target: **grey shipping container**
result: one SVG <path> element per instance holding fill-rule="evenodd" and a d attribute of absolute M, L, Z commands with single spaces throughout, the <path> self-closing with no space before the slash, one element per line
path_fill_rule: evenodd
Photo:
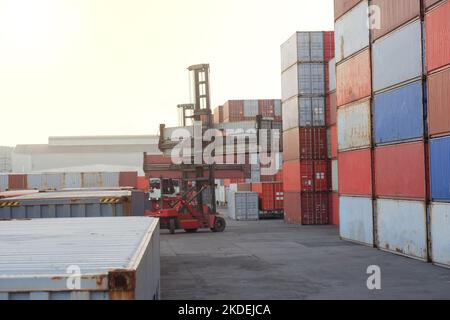
<path fill-rule="evenodd" d="M 259 113 L 259 104 L 258 100 L 245 100 L 244 103 L 244 116 L 247 117 L 256 117 Z"/>
<path fill-rule="evenodd" d="M 143 217 L 135 218 L 48 219 L 24 221 L 7 221 L 0 223 L 0 255 L 2 263 L 0 265 L 0 300 L 156 300 L 160 298 L 160 263 L 159 220 Z"/>
<path fill-rule="evenodd" d="M 286 41 L 281 47 L 281 56 L 282 72 L 298 62 L 324 62 L 323 32 L 296 32 L 293 36 Z"/>
<path fill-rule="evenodd" d="M 421 76 L 423 71 L 422 68 L 422 22 L 418 20 L 376 41 L 373 46 L 373 90 L 376 92 Z"/>
<path fill-rule="evenodd" d="M 8 188 L 8 175 L 0 174 L 0 192 L 6 191 Z"/>
<path fill-rule="evenodd" d="M 57 218 L 94 217 L 144 216 L 145 208 L 145 193 L 140 191 L 118 190 L 101 190 L 91 191 L 75 190 L 73 191 L 49 192 L 33 194 L 14 198 L 0 200 L 0 219 L 24 219 Z"/>
<path fill-rule="evenodd" d="M 294 97 L 282 103 L 283 105 L 283 131 L 287 131 L 290 129 L 301 127 L 321 126 L 325 126 L 325 97 L 319 97 L 308 98 L 302 97 Z"/>
<path fill-rule="evenodd" d="M 281 76 L 282 80 L 282 100 L 285 101 L 295 96 L 321 96 L 325 95 L 325 67 L 324 63 L 306 63 L 295 65 L 283 72 Z"/>
<path fill-rule="evenodd" d="M 228 202 L 229 207 L 228 209 L 230 218 L 240 221 L 255 221 L 259 219 L 259 201 L 258 194 L 253 192 L 236 192 L 232 191 L 228 194 L 230 195 Z"/>

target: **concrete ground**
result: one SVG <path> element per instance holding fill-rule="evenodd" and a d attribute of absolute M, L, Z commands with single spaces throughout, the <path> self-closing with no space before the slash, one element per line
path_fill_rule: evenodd
<path fill-rule="evenodd" d="M 198 300 L 209 299 L 231 300 L 298 299 L 450 299 L 450 270 L 438 267 L 422 262 L 339 240 L 337 228 L 329 226 L 309 227 L 287 225 L 282 221 L 271 220 L 255 222 L 242 222 L 228 221 L 226 232 L 219 234 L 203 231 L 196 234 L 187 234 L 181 231 L 173 236 L 162 230 L 161 243 L 161 255 L 162 299 Z M 371 291 L 367 289 L 367 268 L 374 264 L 381 268 L 381 290 Z"/>

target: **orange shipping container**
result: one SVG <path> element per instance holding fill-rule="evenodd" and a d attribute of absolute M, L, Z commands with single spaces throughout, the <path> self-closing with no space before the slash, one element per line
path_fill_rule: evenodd
<path fill-rule="evenodd" d="M 357 101 L 370 96 L 372 88 L 371 83 L 370 51 L 368 49 L 340 64 L 336 68 L 336 75 L 337 87 L 336 85 L 337 103 L 338 107 Z"/>
<path fill-rule="evenodd" d="M 426 26 L 426 44 L 427 66 L 428 72 L 438 69 L 449 64 L 450 64 L 450 0 L 448 0 L 443 2 L 443 4 L 438 6 L 426 14 L 425 20 Z"/>
<path fill-rule="evenodd" d="M 431 136 L 446 134 L 450 133 L 450 67 L 440 72 L 436 73 L 428 77 L 428 108 L 429 130 Z"/>

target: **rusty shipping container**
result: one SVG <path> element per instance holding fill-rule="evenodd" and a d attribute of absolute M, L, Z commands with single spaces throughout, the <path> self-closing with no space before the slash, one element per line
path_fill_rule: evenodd
<path fill-rule="evenodd" d="M 339 151 L 344 151 L 356 149 L 366 148 L 371 146 L 371 119 L 370 100 L 367 100 L 340 107 L 337 112 L 338 118 L 338 139 Z"/>
<path fill-rule="evenodd" d="M 336 66 L 337 90 L 337 106 L 339 107 L 371 96 L 372 88 L 370 54 L 370 50 L 364 50 L 363 52 Z"/>
<path fill-rule="evenodd" d="M 358 196 L 372 196 L 372 154 L 371 149 L 364 149 L 362 150 L 350 151 L 339 153 L 338 158 L 338 169 L 340 178 L 339 181 L 339 192 L 341 195 Z"/>
<path fill-rule="evenodd" d="M 137 179 L 138 175 L 137 172 L 120 172 L 119 179 L 119 186 L 122 187 L 128 187 L 137 188 Z"/>
<path fill-rule="evenodd" d="M 0 224 L 0 255 L 2 259 L 0 266 L 0 300 L 160 300 L 160 260 L 159 219 L 139 217 L 129 218 L 54 219 L 22 221 L 5 221 Z"/>
<path fill-rule="evenodd" d="M 375 192 L 378 197 L 408 199 L 418 199 L 425 200 L 426 196 L 425 158 L 425 146 L 423 142 L 408 143 L 399 144 L 375 148 Z"/>
<path fill-rule="evenodd" d="M 450 64 L 450 0 L 447 0 L 426 14 L 425 18 L 426 42 L 426 47 L 427 67 L 428 73 Z"/>
<path fill-rule="evenodd" d="M 27 185 L 27 175 L 25 174 L 12 174 L 8 176 L 8 190 L 25 190 L 28 188 Z"/>
<path fill-rule="evenodd" d="M 429 133 L 431 137 L 446 134 L 450 134 L 450 68 L 447 69 L 429 76 L 428 79 L 428 115 Z"/>
<path fill-rule="evenodd" d="M 380 7 L 381 21 L 380 29 L 376 28 L 372 29 L 372 39 L 376 40 L 392 31 L 406 23 L 420 16 L 421 8 L 421 0 L 372 0 L 371 5 Z"/>

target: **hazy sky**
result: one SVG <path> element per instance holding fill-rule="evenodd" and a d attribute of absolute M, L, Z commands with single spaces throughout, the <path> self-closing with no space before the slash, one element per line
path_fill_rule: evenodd
<path fill-rule="evenodd" d="M 189 102 L 189 76 L 186 68 L 192 64 L 211 63 L 212 101 L 214 107 L 230 99 L 277 98 L 281 97 L 280 80 L 280 45 L 296 31 L 333 30 L 333 0 L 100 0 L 0 0 L 0 106 L 1 110 L 0 145 L 46 143 L 49 135 L 93 135 L 156 134 L 160 123 L 177 126 L 176 104 Z"/>

